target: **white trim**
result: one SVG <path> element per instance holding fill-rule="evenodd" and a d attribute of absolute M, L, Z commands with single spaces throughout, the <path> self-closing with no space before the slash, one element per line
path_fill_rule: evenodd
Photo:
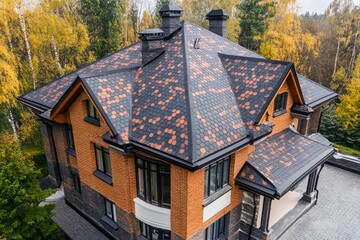
<path fill-rule="evenodd" d="M 145 223 L 151 226 L 167 230 L 171 230 L 171 226 L 170 221 L 171 213 L 170 209 L 158 207 L 154 205 L 148 203 L 144 201 L 139 198 L 135 198 L 134 200 L 135 206 L 135 214 L 136 218 Z"/>
<path fill-rule="evenodd" d="M 203 222 L 207 221 L 209 219 L 221 210 L 227 206 L 231 203 L 231 191 L 228 191 L 223 195 L 210 204 L 203 208 Z"/>

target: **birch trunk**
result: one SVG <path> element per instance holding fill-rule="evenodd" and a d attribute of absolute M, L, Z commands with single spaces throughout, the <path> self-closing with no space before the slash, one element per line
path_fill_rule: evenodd
<path fill-rule="evenodd" d="M 23 8 L 21 2 L 19 5 L 15 7 L 15 11 L 17 14 L 19 18 L 20 22 L 21 30 L 24 36 L 25 45 L 28 58 L 30 67 L 32 73 L 33 83 L 33 87 L 35 90 L 37 84 L 36 75 L 34 67 L 32 58 L 30 45 L 28 39 L 26 24 L 23 12 Z"/>
<path fill-rule="evenodd" d="M 6 106 L 8 111 L 7 112 L 7 118 L 11 126 L 14 136 L 17 142 L 18 139 L 17 124 L 13 115 L 11 107 L 9 103 L 7 101 Z"/>
<path fill-rule="evenodd" d="M 52 36 L 51 43 L 54 53 L 55 57 L 55 61 L 61 75 L 61 76 L 64 75 L 64 72 L 60 62 L 58 49 L 56 43 L 54 36 Z"/>
<path fill-rule="evenodd" d="M 336 72 L 337 68 L 337 63 L 339 51 L 340 45 L 340 36 L 338 39 L 337 49 L 335 58 L 334 67 L 333 76 Z"/>

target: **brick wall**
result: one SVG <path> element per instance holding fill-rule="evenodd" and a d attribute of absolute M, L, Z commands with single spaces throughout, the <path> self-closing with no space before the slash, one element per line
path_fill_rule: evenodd
<path fill-rule="evenodd" d="M 263 119 L 276 124 L 273 127 L 272 135 L 273 134 L 275 134 L 287 128 L 293 123 L 296 128 L 298 121 L 297 119 L 292 117 L 291 114 L 291 108 L 294 102 L 287 81 L 285 81 L 278 92 L 278 94 L 285 93 L 283 92 L 288 92 L 288 98 L 287 102 L 286 111 L 285 113 L 275 117 L 274 114 L 274 104 L 275 100 L 274 100 L 270 103 L 268 108 L 267 113 L 264 114 L 268 116 Z"/>
<path fill-rule="evenodd" d="M 309 126 L 308 135 L 312 135 L 310 134 L 314 133 L 318 132 L 318 127 L 321 115 L 321 107 L 319 107 L 313 110 L 315 111 L 310 115 Z"/>

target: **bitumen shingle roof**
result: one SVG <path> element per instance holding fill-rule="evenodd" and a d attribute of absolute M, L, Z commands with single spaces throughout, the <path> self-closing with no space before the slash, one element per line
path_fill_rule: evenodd
<path fill-rule="evenodd" d="M 269 137 L 255 146 L 255 150 L 249 155 L 248 160 L 240 171 L 236 178 L 236 182 L 241 186 L 252 186 L 260 191 L 266 192 L 274 197 L 281 197 L 295 183 L 303 177 L 310 173 L 310 171 L 325 161 L 328 157 L 334 153 L 334 149 L 327 145 L 325 145 L 310 138 L 302 135 L 290 129 L 286 129 Z"/>
<path fill-rule="evenodd" d="M 180 29 L 164 41 L 164 52 L 151 62 L 142 67 L 141 48 L 141 41 L 82 68 L 70 74 L 43 86 L 20 97 L 22 102 L 39 108 L 45 112 L 40 115 L 45 118 L 50 118 L 54 107 L 62 97 L 71 91 L 70 87 L 78 76 L 86 89 L 90 93 L 105 119 L 117 137 L 120 145 L 130 143 L 184 162 L 193 164 L 204 161 L 214 155 L 221 156 L 231 149 L 270 132 L 272 127 L 264 123 L 256 124 L 264 108 L 269 102 L 291 67 L 292 63 L 267 60 L 258 55 L 211 32 L 184 20 Z M 312 102 L 319 101 L 333 92 L 301 76 L 300 86 L 305 85 L 304 99 Z M 195 39 L 199 44 L 194 47 Z"/>

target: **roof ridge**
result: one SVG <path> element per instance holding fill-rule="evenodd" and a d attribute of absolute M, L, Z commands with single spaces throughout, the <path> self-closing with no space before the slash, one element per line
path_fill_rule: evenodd
<path fill-rule="evenodd" d="M 289 61 L 275 60 L 264 58 L 249 57 L 245 56 L 233 55 L 221 53 L 219 53 L 217 54 L 221 57 L 224 57 L 236 59 L 247 59 L 249 60 L 258 62 L 261 61 L 272 63 L 276 63 L 286 65 L 292 64 L 294 63 Z"/>
<path fill-rule="evenodd" d="M 189 83 L 189 76 L 188 67 L 189 69 L 187 58 L 187 49 L 185 39 L 186 41 L 185 32 L 185 24 L 188 22 L 184 19 L 182 23 L 182 28 L 181 30 L 183 34 L 182 37 L 182 44 L 184 57 L 183 58 L 184 75 L 184 79 L 187 97 L 186 102 L 188 114 L 187 125 L 188 129 L 192 136 L 188 136 L 189 156 L 190 163 L 191 162 L 195 162 L 194 159 L 195 154 L 194 153 L 193 143 L 195 140 L 195 131 L 193 131 L 193 125 L 194 125 L 192 120 L 195 115 L 193 111 L 192 102 L 192 98 L 190 88 L 191 90 L 191 86 Z"/>

